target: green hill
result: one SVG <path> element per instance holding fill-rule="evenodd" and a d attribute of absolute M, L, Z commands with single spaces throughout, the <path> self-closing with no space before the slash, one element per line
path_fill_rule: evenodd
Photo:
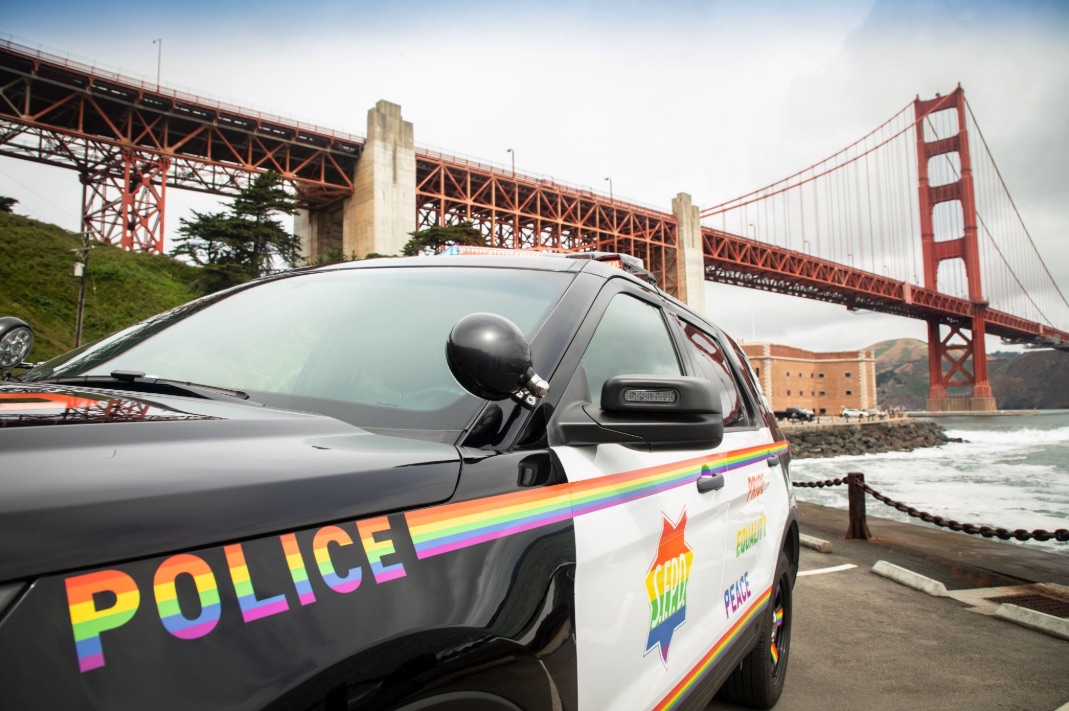
<path fill-rule="evenodd" d="M 996 369 L 989 364 L 990 382 L 999 407 L 1003 409 L 1054 409 L 1069 408 L 1069 353 L 1052 350 L 1041 350 L 1025 353 Z"/>
<path fill-rule="evenodd" d="M 988 354 L 988 371 L 992 390 L 1000 409 L 1044 409 L 1069 407 L 1069 353 L 1042 350 L 1029 352 L 993 352 Z M 881 407 L 899 407 L 909 410 L 919 410 L 925 408 L 929 384 L 929 369 L 927 343 L 916 339 L 898 339 L 879 342 L 868 347 L 876 356 L 877 399 Z"/>
<path fill-rule="evenodd" d="M 927 343 L 916 339 L 906 338 L 879 342 L 868 347 L 876 356 L 876 371 L 877 401 L 883 408 L 900 408 L 910 410 L 923 409 L 927 397 L 928 383 L 928 366 Z"/>
<path fill-rule="evenodd" d="M 0 213 L 0 316 L 18 316 L 34 328 L 35 342 L 30 358 L 36 361 L 45 360 L 73 348 L 78 295 L 80 279 L 72 275 L 77 256 L 73 250 L 81 247 L 81 237 L 55 226 L 10 213 Z M 200 270 L 166 256 L 125 252 L 115 247 L 97 244 L 90 254 L 83 326 L 83 342 L 89 342 L 196 297 L 190 286 Z"/>

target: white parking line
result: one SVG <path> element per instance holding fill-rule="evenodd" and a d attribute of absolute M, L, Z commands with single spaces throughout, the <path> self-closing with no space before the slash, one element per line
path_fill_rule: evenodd
<path fill-rule="evenodd" d="M 853 564 L 843 564 L 841 565 L 826 568 L 803 571 L 798 573 L 798 577 L 844 571 L 858 567 Z"/>

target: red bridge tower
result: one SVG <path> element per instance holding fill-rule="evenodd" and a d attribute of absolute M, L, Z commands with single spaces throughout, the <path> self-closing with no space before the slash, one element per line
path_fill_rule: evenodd
<path fill-rule="evenodd" d="M 917 141 L 919 205 L 924 269 L 924 287 L 938 291 L 938 272 L 941 261 L 962 259 L 972 310 L 971 318 L 951 319 L 928 317 L 930 389 L 926 407 L 930 411 L 989 411 L 997 409 L 988 380 L 985 343 L 987 301 L 982 294 L 974 185 L 966 122 L 966 108 L 963 90 L 960 85 L 951 95 L 923 101 L 918 98 L 914 103 Z M 936 241 L 933 216 L 936 204 L 955 201 L 960 204 L 963 228 L 963 236 Z M 960 171 L 957 181 L 934 186 L 929 185 L 929 160 L 952 152 L 958 155 Z M 930 115 L 945 110 L 956 110 L 957 134 L 931 141 L 925 139 L 924 123 Z M 952 395 L 947 392 L 951 388 L 971 388 L 970 394 Z"/>

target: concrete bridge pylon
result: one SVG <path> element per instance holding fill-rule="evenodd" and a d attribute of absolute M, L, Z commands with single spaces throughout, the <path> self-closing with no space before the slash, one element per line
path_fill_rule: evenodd
<path fill-rule="evenodd" d="M 310 263 L 339 247 L 346 257 L 363 258 L 369 254 L 399 255 L 416 227 L 416 167 L 413 123 L 403 120 L 400 106 L 381 99 L 368 113 L 366 142 L 356 165 L 353 178 L 353 194 L 341 202 L 318 210 L 298 212 L 293 227 L 302 240 L 302 253 Z"/>
<path fill-rule="evenodd" d="M 692 202 L 692 198 L 689 194 L 680 192 L 672 201 L 672 210 L 677 223 L 678 248 L 681 253 L 677 256 L 678 278 L 678 298 L 699 313 L 705 313 L 705 268 L 702 233 L 699 210 Z"/>

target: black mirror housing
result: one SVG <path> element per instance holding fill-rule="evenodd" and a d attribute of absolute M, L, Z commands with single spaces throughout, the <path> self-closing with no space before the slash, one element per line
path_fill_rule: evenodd
<path fill-rule="evenodd" d="M 596 408 L 589 403 L 575 403 L 559 413 L 556 434 L 561 444 L 578 446 L 614 443 L 650 451 L 681 449 L 713 449 L 720 445 L 724 436 L 720 394 L 716 386 L 706 379 L 686 376 L 666 377 L 662 376 L 626 375 L 611 377 L 602 387 L 602 407 Z"/>

